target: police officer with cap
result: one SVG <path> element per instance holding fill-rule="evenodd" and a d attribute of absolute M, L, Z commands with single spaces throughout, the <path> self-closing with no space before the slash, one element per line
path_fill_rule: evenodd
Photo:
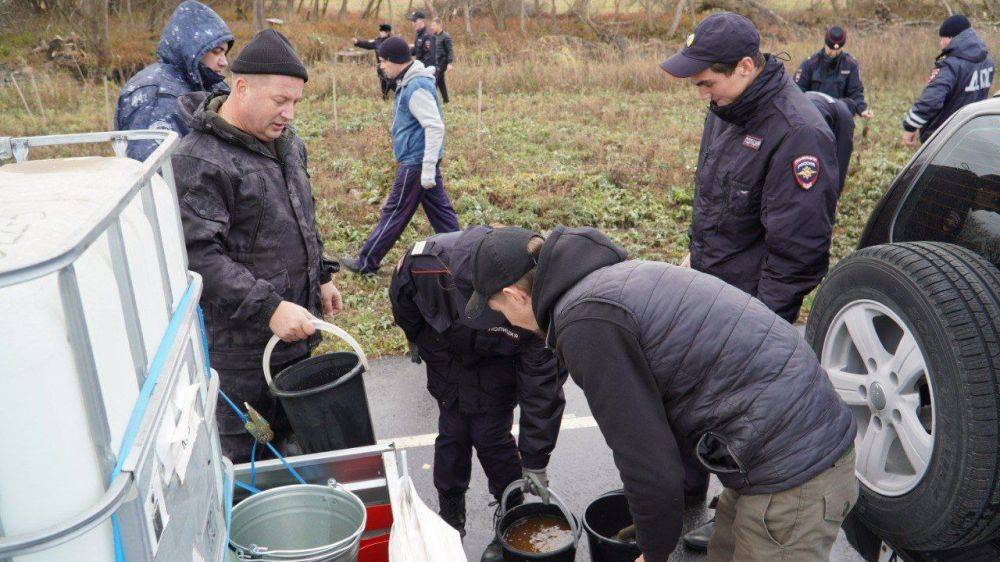
<path fill-rule="evenodd" d="M 415 37 L 411 52 L 415 59 L 419 60 L 427 67 L 433 67 L 436 62 L 434 59 L 435 50 L 434 45 L 435 39 L 434 35 L 427 26 L 425 13 L 421 11 L 414 11 L 409 18 L 413 25 L 415 32 Z"/>
<path fill-rule="evenodd" d="M 406 334 L 412 361 L 426 363 L 428 389 L 439 405 L 439 429 L 435 444 L 433 473 L 442 518 L 464 535 L 466 516 L 465 497 L 470 481 L 473 446 L 488 480 L 490 492 L 497 500 L 513 481 L 523 477 L 528 483 L 524 490 L 548 499 L 546 468 L 557 438 L 565 403 L 562 386 L 567 376 L 539 336 L 508 323 L 500 313 L 487 313 L 474 321 L 461 318 L 472 291 L 471 253 L 491 228 L 480 226 L 457 232 L 436 235 L 415 244 L 399 262 L 391 279 L 389 293 L 394 320 Z M 495 539 L 484 551 L 482 561 L 502 560 L 502 551 Z M 515 405 L 521 405 L 520 432 L 516 445 L 511 432 Z M 508 505 L 521 503 L 523 495 L 517 491 L 508 500 Z"/>
<path fill-rule="evenodd" d="M 382 60 L 378 54 L 378 50 L 382 43 L 391 36 L 392 26 L 387 23 L 381 23 L 378 29 L 378 36 L 368 41 L 353 39 L 354 46 L 364 49 L 370 50 L 374 50 L 376 55 L 376 67 L 377 75 L 380 81 L 380 87 L 383 100 L 387 100 L 389 92 L 395 92 L 397 83 L 395 79 L 389 79 L 381 68 L 380 64 Z"/>
<path fill-rule="evenodd" d="M 673 77 L 686 79 L 698 89 L 699 96 L 709 102 L 695 178 L 695 196 L 690 234 L 690 251 L 683 264 L 716 277 L 758 298 L 779 316 L 794 324 L 803 299 L 820 281 L 827 271 L 833 221 L 840 185 L 839 170 L 833 133 L 811 102 L 787 76 L 783 63 L 772 55 L 760 53 L 760 36 L 748 18 L 726 11 L 710 16 L 699 24 L 681 52 L 665 60 L 660 67 Z M 685 496 L 707 487 L 707 475 L 698 473 L 681 443 L 685 472 Z M 711 529 L 709 525 L 684 537 L 687 545 L 706 548 Z"/>
<path fill-rule="evenodd" d="M 869 109 L 864 96 L 864 89 L 861 79 L 858 61 L 843 50 L 847 37 L 846 31 L 841 26 L 832 26 L 825 34 L 825 47 L 803 62 L 795 74 L 794 79 L 803 92 L 817 91 L 843 101 L 852 113 L 867 119 L 873 117 L 873 112 Z"/>
<path fill-rule="evenodd" d="M 936 61 L 924 90 L 903 120 L 902 143 L 915 148 L 919 130 L 919 139 L 922 143 L 954 113 L 963 106 L 988 98 L 995 70 L 994 61 L 986 45 L 971 26 L 967 16 L 956 14 L 944 20 L 939 30 L 941 52 Z"/>

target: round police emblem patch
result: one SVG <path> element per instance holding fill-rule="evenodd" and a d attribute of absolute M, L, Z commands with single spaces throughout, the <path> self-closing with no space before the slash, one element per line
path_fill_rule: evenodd
<path fill-rule="evenodd" d="M 820 172 L 819 159 L 811 155 L 807 155 L 796 158 L 793 163 L 793 171 L 796 181 L 801 188 L 807 190 L 811 188 L 817 182 Z"/>

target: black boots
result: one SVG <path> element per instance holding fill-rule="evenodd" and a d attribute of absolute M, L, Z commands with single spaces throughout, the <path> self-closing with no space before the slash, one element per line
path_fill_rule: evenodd
<path fill-rule="evenodd" d="M 465 526 L 466 520 L 465 492 L 454 494 L 445 494 L 438 491 L 439 501 L 439 514 L 443 520 L 457 530 L 463 538 L 466 534 Z"/>

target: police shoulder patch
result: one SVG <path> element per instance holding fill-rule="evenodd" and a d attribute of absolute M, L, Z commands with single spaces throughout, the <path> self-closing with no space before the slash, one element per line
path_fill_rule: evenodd
<path fill-rule="evenodd" d="M 800 188 L 808 190 L 816 183 L 819 177 L 820 171 L 819 159 L 816 156 L 808 155 L 797 157 L 793 162 L 793 170 L 794 176 Z"/>

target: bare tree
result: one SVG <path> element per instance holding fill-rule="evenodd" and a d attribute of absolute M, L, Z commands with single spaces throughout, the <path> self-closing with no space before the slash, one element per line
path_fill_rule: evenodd
<path fill-rule="evenodd" d="M 253 31 L 256 33 L 264 29 L 264 0 L 253 0 Z"/>
<path fill-rule="evenodd" d="M 80 0 L 79 12 L 82 18 L 83 33 L 90 50 L 95 56 L 99 66 L 104 67 L 108 65 L 109 59 L 110 38 L 109 33 L 109 10 L 108 0 Z"/>

